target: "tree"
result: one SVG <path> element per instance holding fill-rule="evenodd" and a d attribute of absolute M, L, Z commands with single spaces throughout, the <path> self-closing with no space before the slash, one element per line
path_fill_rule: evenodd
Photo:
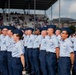
<path fill-rule="evenodd" d="M 72 33 L 75 33 L 76 29 L 76 27 L 72 25 L 69 27 L 72 31 Z"/>

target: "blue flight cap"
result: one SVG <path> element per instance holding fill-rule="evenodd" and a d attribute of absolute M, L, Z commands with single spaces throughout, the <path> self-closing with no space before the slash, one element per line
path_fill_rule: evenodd
<path fill-rule="evenodd" d="M 8 29 L 12 31 L 16 29 L 14 26 L 9 26 Z"/>
<path fill-rule="evenodd" d="M 28 28 L 25 28 L 24 31 L 28 30 Z"/>
<path fill-rule="evenodd" d="M 3 26 L 2 29 L 3 31 L 4 28 L 9 29 L 9 27 L 7 26 Z"/>
<path fill-rule="evenodd" d="M 26 29 L 28 28 L 24 28 L 24 31 L 28 30 Z"/>
<path fill-rule="evenodd" d="M 47 25 L 47 29 L 52 28 L 55 30 L 56 26 L 57 25 Z"/>
<path fill-rule="evenodd" d="M 54 30 L 61 30 L 61 28 L 57 28 Z"/>
<path fill-rule="evenodd" d="M 41 27 L 39 27 L 37 28 L 35 29 L 41 31 Z"/>
<path fill-rule="evenodd" d="M 3 28 L 3 26 L 0 26 L 0 30 L 4 29 Z"/>
<path fill-rule="evenodd" d="M 13 34 L 20 34 L 18 35 L 23 36 L 23 32 L 21 30 L 17 29 L 16 28 L 13 32 Z"/>
<path fill-rule="evenodd" d="M 24 28 L 20 28 L 21 32 L 22 30 L 25 31 L 25 29 Z"/>
<path fill-rule="evenodd" d="M 41 31 L 47 30 L 47 27 L 43 27 L 42 26 Z"/>
<path fill-rule="evenodd" d="M 27 30 L 35 31 L 34 30 L 33 28 L 27 28 Z"/>
<path fill-rule="evenodd" d="M 72 34 L 72 30 L 71 29 L 67 27 L 63 27 L 62 30 L 63 31 L 67 31 L 69 35 Z"/>

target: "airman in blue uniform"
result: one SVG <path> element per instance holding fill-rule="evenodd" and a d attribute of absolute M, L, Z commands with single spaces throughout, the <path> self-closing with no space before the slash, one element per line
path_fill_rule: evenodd
<path fill-rule="evenodd" d="M 7 60 L 7 50 L 6 43 L 7 39 L 6 41 L 7 36 L 8 28 L 7 26 L 3 26 L 2 30 L 2 34 L 0 36 L 0 48 L 1 46 L 0 55 L 0 61 L 2 72 L 3 75 L 8 75 L 8 66 L 7 63 L 8 65 Z"/>
<path fill-rule="evenodd" d="M 55 70 L 56 66 L 56 58 L 58 58 L 58 51 L 59 53 L 58 42 L 57 37 L 55 35 L 55 30 L 56 26 L 54 25 L 49 25 L 48 24 L 47 29 L 48 27 L 47 32 L 49 36 L 51 38 L 47 40 L 46 51 L 47 52 L 46 55 L 47 53 L 46 58 L 47 68 L 48 72 L 47 70 L 48 74 L 49 75 L 56 75 L 56 68 Z"/>
<path fill-rule="evenodd" d="M 40 75 L 40 71 L 39 58 L 39 53 L 40 41 L 41 43 L 40 39 L 41 37 L 40 32 L 41 28 L 37 28 L 35 32 L 35 35 L 36 37 L 34 41 L 32 54 L 33 59 L 33 63 L 35 71 L 35 75 Z"/>
<path fill-rule="evenodd" d="M 42 74 L 43 75 L 47 75 L 46 62 L 46 47 L 47 43 L 46 39 L 47 35 L 47 27 L 42 27 L 41 30 L 41 37 L 40 41 L 41 39 L 40 44 L 40 50 L 39 55 L 40 67 Z"/>
<path fill-rule="evenodd" d="M 33 30 L 35 29 L 31 28 L 26 29 L 28 30 L 28 40 L 27 44 L 28 56 L 30 66 L 31 70 L 30 74 L 33 75 L 35 72 L 33 64 L 32 54 L 34 41 L 35 40 L 35 36 L 33 34 Z"/>
<path fill-rule="evenodd" d="M 6 44 L 7 48 L 7 57 L 8 65 L 8 69 L 9 75 L 13 75 L 12 72 L 12 52 L 14 43 L 15 43 L 12 38 L 13 34 L 13 30 L 17 29 L 16 28 L 12 26 L 7 27 L 9 28 L 7 35 L 8 35 L 7 39 L 5 40 L 7 40 Z"/>
<path fill-rule="evenodd" d="M 76 37 L 74 37 L 74 53 L 75 57 L 74 60 L 75 58 L 74 63 L 74 69 L 75 75 L 76 75 Z"/>
<path fill-rule="evenodd" d="M 0 26 L 0 36 L 2 33 L 2 27 L 4 26 Z M 2 73 L 2 69 L 0 65 L 0 75 Z M 0 46 L 0 52 L 1 50 L 1 44 Z M 0 40 L 0 45 L 1 43 L 1 38 Z M 0 64 L 1 66 L 1 62 Z"/>
<path fill-rule="evenodd" d="M 29 67 L 30 69 L 29 64 L 28 56 L 27 43 L 29 38 L 27 30 L 27 27 L 24 32 L 24 41 L 23 39 L 24 43 L 25 54 L 24 52 L 25 58 L 25 66 L 26 64 L 25 68 L 26 66 L 26 71 L 29 72 Z"/>
<path fill-rule="evenodd" d="M 12 56 L 12 69 L 13 75 L 22 75 L 22 71 L 25 70 L 25 64 L 24 53 L 24 49 L 23 44 L 21 40 L 21 39 L 23 35 L 22 31 L 17 29 L 13 31 L 13 39 L 15 42 L 14 47 L 13 45 Z"/>
<path fill-rule="evenodd" d="M 55 30 L 55 34 L 57 38 L 58 42 L 59 46 L 60 45 L 61 35 L 61 28 L 57 27 Z M 58 73 L 58 62 L 56 62 L 56 73 Z"/>
<path fill-rule="evenodd" d="M 75 34 L 74 33 L 71 33 L 71 35 L 69 36 L 69 39 L 71 40 L 73 46 L 74 54 L 75 54 L 75 36 L 74 36 Z M 76 68 L 73 66 L 73 68 L 71 72 L 72 75 L 75 75 L 75 69 L 74 68 Z M 74 63 L 76 62 L 74 61 Z M 74 65 L 75 65 L 75 64 Z"/>
<path fill-rule="evenodd" d="M 56 28 L 55 30 L 55 34 L 58 40 L 58 44 L 61 39 L 61 28 Z"/>
<path fill-rule="evenodd" d="M 70 29 L 68 28 L 62 28 L 61 37 L 60 46 L 60 50 L 58 62 L 58 75 L 71 75 L 70 71 L 71 67 L 71 63 L 73 66 L 74 62 L 74 52 L 72 47 L 72 43 L 69 39 L 68 36 L 69 38 L 70 33 Z"/>

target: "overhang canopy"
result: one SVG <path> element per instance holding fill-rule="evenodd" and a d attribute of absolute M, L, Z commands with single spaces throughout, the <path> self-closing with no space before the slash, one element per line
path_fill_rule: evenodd
<path fill-rule="evenodd" d="M 4 9 L 4 8 L 17 9 L 34 9 L 34 0 L 0 0 L 0 8 Z M 59 0 L 36 0 L 36 10 L 46 10 L 50 7 L 57 1 Z"/>

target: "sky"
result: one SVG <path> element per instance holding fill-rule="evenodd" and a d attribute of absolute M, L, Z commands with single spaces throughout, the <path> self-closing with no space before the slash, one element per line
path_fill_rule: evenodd
<path fill-rule="evenodd" d="M 71 18 L 76 19 L 76 0 L 60 0 L 60 16 L 63 17 Z M 53 14 L 52 19 L 59 18 L 59 0 L 52 6 L 52 16 Z M 51 19 L 51 6 L 46 12 L 47 16 Z M 43 14 L 44 14 L 44 11 L 36 11 L 36 13 L 40 14 L 38 13 Z M 15 9 L 17 10 L 13 9 L 12 11 L 18 11 L 22 13 L 23 13 L 23 10 L 19 10 Z M 31 10 L 30 12 L 31 14 L 35 12 Z M 1 12 L 1 8 L 0 10 Z M 28 11 L 27 9 L 26 11 Z M 10 11 L 11 11 L 11 10 L 10 9 Z M 7 12 L 8 12 L 8 11 L 7 10 Z"/>
<path fill-rule="evenodd" d="M 60 3 L 60 16 L 62 17 L 66 17 L 76 19 L 76 0 L 61 0 Z M 52 10 L 53 14 L 53 17 L 52 15 L 53 20 L 55 18 L 59 18 L 59 1 L 57 1 L 52 7 L 53 12 Z M 51 16 L 50 12 L 51 14 L 51 6 L 47 11 L 47 15 L 50 16 Z M 50 18 L 51 20 L 51 17 L 49 17 Z"/>

